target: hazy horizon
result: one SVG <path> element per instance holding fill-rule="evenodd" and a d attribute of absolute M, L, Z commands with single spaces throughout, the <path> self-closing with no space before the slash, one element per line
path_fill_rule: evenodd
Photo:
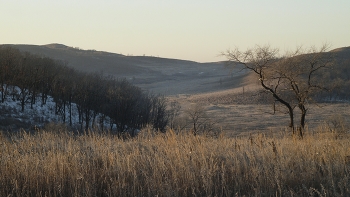
<path fill-rule="evenodd" d="M 321 45 L 326 42 L 331 44 L 331 48 L 350 46 L 350 27 L 346 22 L 350 17 L 348 10 L 350 2 L 345 0 L 329 1 L 324 0 L 296 1 L 259 1 L 255 0 L 239 1 L 220 0 L 218 1 L 200 0 L 186 1 L 182 0 L 174 1 L 139 0 L 121 1 L 91 1 L 69 1 L 65 0 L 53 2 L 35 0 L 31 1 L 20 0 L 16 1 L 5 0 L 0 3 L 0 24 L 2 28 L 1 37 L 1 44 L 27 44 L 42 45 L 56 43 L 74 47 L 138 56 L 142 55 L 189 60 L 200 62 L 209 62 L 225 60 L 224 57 L 217 56 L 220 52 L 237 47 L 243 49 L 259 44 L 269 44 L 282 50 L 292 49 L 298 45 Z"/>

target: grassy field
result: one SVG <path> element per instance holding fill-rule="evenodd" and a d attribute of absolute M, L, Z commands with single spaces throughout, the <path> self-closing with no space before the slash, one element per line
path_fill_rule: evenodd
<path fill-rule="evenodd" d="M 350 196 L 350 137 L 346 134 L 341 134 L 326 132 L 324 128 L 320 128 L 316 131 L 307 133 L 303 140 L 295 138 L 286 133 L 272 134 L 268 136 L 261 134 L 245 137 L 235 138 L 196 136 L 186 133 L 180 135 L 170 131 L 165 134 L 160 134 L 144 131 L 136 138 L 126 140 L 119 139 L 115 136 L 107 134 L 97 134 L 92 132 L 80 135 L 71 134 L 62 127 L 55 126 L 47 130 L 42 130 L 32 134 L 24 132 L 10 135 L 3 133 L 0 137 L 0 196 Z"/>
<path fill-rule="evenodd" d="M 274 113 L 273 99 L 270 98 L 268 94 L 261 94 L 257 91 L 252 91 L 257 87 L 250 86 L 245 88 L 245 94 L 242 93 L 242 88 L 231 89 L 217 92 L 188 95 L 180 95 L 176 97 L 168 97 L 170 101 L 177 101 L 181 106 L 182 113 L 192 105 L 198 104 L 204 108 L 206 113 L 211 121 L 216 123 L 225 133 L 227 137 L 248 135 L 252 133 L 256 133 L 277 132 L 283 128 L 287 128 L 290 120 L 286 108 L 278 103 L 275 105 L 276 113 Z M 317 103 L 309 102 L 306 120 L 306 126 L 312 130 L 318 129 L 319 125 L 327 124 L 331 127 L 339 127 L 350 128 L 350 103 L 345 101 L 341 102 L 323 102 Z M 299 110 L 294 110 L 296 125 L 300 119 L 300 114 Z"/>

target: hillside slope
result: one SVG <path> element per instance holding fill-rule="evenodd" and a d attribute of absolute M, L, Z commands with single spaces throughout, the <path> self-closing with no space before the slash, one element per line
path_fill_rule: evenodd
<path fill-rule="evenodd" d="M 233 75 L 225 66 L 223 62 L 205 63 L 200 63 L 191 61 L 145 56 L 127 56 L 119 54 L 105 52 L 92 50 L 83 50 L 66 46 L 61 44 L 50 44 L 48 45 L 10 45 L 22 51 L 27 51 L 31 53 L 49 57 L 55 59 L 66 61 L 67 65 L 81 71 L 90 72 L 100 72 L 106 75 L 111 75 L 118 78 L 126 78 L 134 84 L 152 92 L 166 95 L 187 94 L 209 92 L 226 89 L 225 82 L 235 77 L 234 81 L 237 81 L 238 76 L 244 75 L 243 72 Z"/>
<path fill-rule="evenodd" d="M 134 84 L 146 90 L 168 96 L 172 96 L 180 94 L 194 94 L 209 93 L 231 89 L 254 86 L 253 80 L 249 77 L 245 71 L 233 70 L 226 67 L 224 62 L 200 63 L 192 61 L 165 58 L 145 56 L 127 56 L 120 54 L 91 50 L 84 50 L 77 48 L 70 47 L 60 44 L 49 44 L 47 45 L 10 45 L 22 51 L 27 51 L 31 53 L 49 57 L 67 62 L 68 66 L 84 72 L 97 72 L 113 76 L 117 78 L 125 78 Z M 329 53 L 333 53 L 339 67 L 335 68 L 341 70 L 341 75 L 347 74 L 350 69 L 348 68 L 350 64 L 350 47 L 344 47 L 331 50 Z"/>

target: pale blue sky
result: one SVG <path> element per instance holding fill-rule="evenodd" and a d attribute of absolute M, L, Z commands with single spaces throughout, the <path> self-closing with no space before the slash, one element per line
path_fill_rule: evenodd
<path fill-rule="evenodd" d="M 217 54 L 227 49 L 237 47 L 243 50 L 256 44 L 269 44 L 282 50 L 292 49 L 298 45 L 321 45 L 326 42 L 331 44 L 333 49 L 350 45 L 350 0 L 204 0 L 72 0 L 0 0 L 0 44 L 40 44 L 59 43 L 84 49 L 92 49 L 132 55 L 147 55 L 192 60 L 202 62 L 225 60 Z"/>

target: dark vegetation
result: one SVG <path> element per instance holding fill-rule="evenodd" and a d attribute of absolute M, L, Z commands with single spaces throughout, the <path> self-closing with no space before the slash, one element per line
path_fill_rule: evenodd
<path fill-rule="evenodd" d="M 79 130 L 83 131 L 92 128 L 106 129 L 107 119 L 111 132 L 113 129 L 120 133 L 131 132 L 131 134 L 140 129 L 146 126 L 150 126 L 159 131 L 164 131 L 167 124 L 166 105 L 166 101 L 164 97 L 155 95 L 144 91 L 123 79 L 116 79 L 112 77 L 106 77 L 101 74 L 94 73 L 90 74 L 79 72 L 67 66 L 67 62 L 55 60 L 47 57 L 42 57 L 26 52 L 22 53 L 17 49 L 7 46 L 2 46 L 0 49 L 0 82 L 1 102 L 4 103 L 8 99 L 20 101 L 21 107 L 21 111 L 25 111 L 25 106 L 30 105 L 32 108 L 35 103 L 40 101 L 42 105 L 46 104 L 48 96 L 52 96 L 55 102 L 55 113 L 60 116 L 62 121 L 72 127 L 72 107 L 76 105 L 79 116 Z M 112 127 L 116 124 L 116 128 Z"/>

